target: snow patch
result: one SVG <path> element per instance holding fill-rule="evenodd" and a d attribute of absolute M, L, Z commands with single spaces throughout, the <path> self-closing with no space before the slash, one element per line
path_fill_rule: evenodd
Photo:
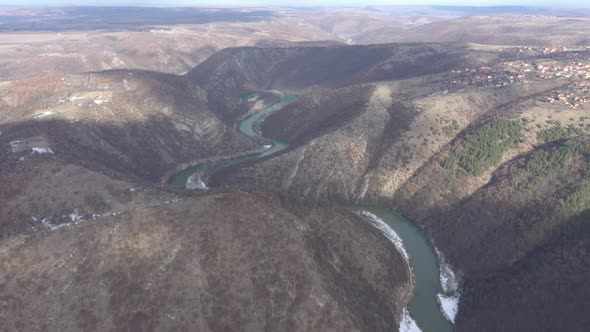
<path fill-rule="evenodd" d="M 185 186 L 187 190 L 208 190 L 209 188 L 206 183 L 204 179 L 201 178 L 201 174 L 198 172 L 189 177 Z"/>
<path fill-rule="evenodd" d="M 49 230 L 50 231 L 54 231 L 63 228 L 67 228 L 76 225 L 77 223 L 72 222 L 68 223 L 64 223 L 55 225 L 50 223 L 51 218 L 43 218 L 41 222 L 43 226 Z"/>
<path fill-rule="evenodd" d="M 71 96 L 70 98 L 69 96 L 69 101 L 73 102 L 74 101 L 86 99 L 86 97 L 80 96 Z"/>
<path fill-rule="evenodd" d="M 116 216 L 120 214 L 120 212 L 112 212 L 101 214 L 97 214 L 81 213 L 76 210 L 69 214 L 61 216 L 56 217 L 52 216 L 43 218 L 37 217 L 31 217 L 32 221 L 36 223 L 40 223 L 44 228 L 50 231 L 58 230 L 64 228 L 68 228 L 79 224 L 83 222 L 92 221 L 98 220 L 98 219 L 111 216 Z M 62 220 L 66 219 L 70 219 L 70 222 L 55 224 L 51 222 L 55 219 Z M 37 229 L 34 225 L 33 230 Z"/>
<path fill-rule="evenodd" d="M 32 147 L 32 153 L 41 154 L 53 154 L 53 152 L 51 148 L 37 147 Z"/>
<path fill-rule="evenodd" d="M 176 197 L 171 200 L 167 200 L 163 202 L 154 203 L 148 204 L 149 207 L 153 207 L 165 205 L 171 204 L 180 201 L 180 199 Z"/>
<path fill-rule="evenodd" d="M 101 99 L 102 97 L 102 95 L 101 95 L 97 97 L 94 101 L 95 104 L 100 105 L 105 102 L 105 101 Z"/>
<path fill-rule="evenodd" d="M 410 258 L 405 247 L 403 240 L 396 231 L 392 228 L 383 220 L 369 211 L 364 210 L 357 213 L 366 218 L 371 224 L 378 229 L 393 243 L 397 250 L 402 256 L 406 262 L 411 272 L 413 274 L 410 262 Z M 399 332 L 421 332 L 421 330 L 417 324 L 410 315 L 409 311 L 405 308 L 404 308 L 401 315 Z"/>
<path fill-rule="evenodd" d="M 400 322 L 400 326 L 399 331 L 402 332 L 422 332 L 422 331 L 417 324 L 410 315 L 408 310 L 405 307 L 401 315 Z"/>
<path fill-rule="evenodd" d="M 440 280 L 442 289 L 444 293 L 455 293 L 459 291 L 459 281 L 456 275 L 449 264 L 443 261 L 440 265 Z"/>
<path fill-rule="evenodd" d="M 36 119 L 38 119 L 46 117 L 52 115 L 56 114 L 55 113 L 51 111 L 47 111 L 39 113 L 33 117 Z"/>
<path fill-rule="evenodd" d="M 25 141 L 17 140 L 13 141 L 12 141 L 9 143 L 11 147 L 12 152 L 15 153 L 22 151 L 22 148 L 21 148 L 24 143 L 26 143 Z"/>
<path fill-rule="evenodd" d="M 451 295 L 437 294 L 437 300 L 439 304 L 441 311 L 447 320 L 454 323 L 458 311 L 460 299 L 460 294 L 459 293 Z"/>
<path fill-rule="evenodd" d="M 437 254 L 439 258 L 440 274 L 440 281 L 442 292 L 437 295 L 437 301 L 439 304 L 441 312 L 449 322 L 454 323 L 459 307 L 461 293 L 460 292 L 460 280 L 452 269 L 452 266 L 446 262 L 444 257 L 440 251 L 435 248 Z"/>
<path fill-rule="evenodd" d="M 48 147 L 48 143 L 42 138 L 38 137 L 35 137 L 22 140 L 14 140 L 9 143 L 12 151 L 12 153 L 30 152 L 40 154 L 53 154 L 52 148 Z"/>
<path fill-rule="evenodd" d="M 126 91 L 130 90 L 128 83 L 128 80 L 127 79 L 123 79 L 122 83 L 123 81 L 124 90 Z"/>
<path fill-rule="evenodd" d="M 107 212 L 109 213 L 97 214 L 92 214 L 90 219 L 93 220 L 95 220 L 101 218 L 113 216 L 117 216 L 121 214 L 120 212 Z"/>
<path fill-rule="evenodd" d="M 74 213 L 69 214 L 70 221 L 76 223 L 81 221 L 82 217 L 81 215 L 76 212 L 72 212 Z"/>

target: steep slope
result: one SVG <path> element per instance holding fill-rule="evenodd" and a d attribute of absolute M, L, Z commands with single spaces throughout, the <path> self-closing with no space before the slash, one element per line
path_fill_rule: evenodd
<path fill-rule="evenodd" d="M 356 85 L 337 89 L 321 88 L 316 88 L 298 97 L 296 101 L 271 114 L 265 119 L 260 128 L 263 136 L 281 140 L 291 143 L 302 143 L 310 139 L 320 136 L 333 129 L 337 129 L 363 112 L 364 108 L 375 88 L 373 85 Z"/>
<path fill-rule="evenodd" d="M 212 183 L 285 193 L 311 200 L 382 203 L 393 206 L 420 224 L 464 279 L 467 287 L 462 305 L 470 307 L 460 312 L 457 326 L 460 331 L 470 331 L 492 319 L 490 308 L 500 307 L 505 299 L 508 310 L 487 326 L 510 331 L 529 330 L 544 326 L 536 321 L 527 301 L 535 301 L 534 307 L 545 316 L 551 315 L 551 297 L 567 302 L 563 287 L 579 287 L 580 296 L 575 295 L 573 303 L 564 303 L 562 312 L 569 312 L 551 319 L 549 326 L 566 326 L 577 327 L 585 308 L 575 307 L 589 290 L 579 282 L 590 273 L 584 264 L 583 253 L 589 235 L 582 226 L 574 244 L 554 239 L 560 230 L 590 207 L 587 197 L 588 169 L 588 133 L 583 111 L 558 109 L 548 104 L 538 105 L 537 100 L 563 85 L 564 81 L 552 80 L 499 88 L 468 89 L 451 94 L 428 95 L 426 90 L 405 87 L 398 81 L 356 85 L 335 88 L 328 85 L 301 91 L 299 100 L 269 117 L 261 127 L 266 135 L 289 141 L 293 146 L 279 156 L 245 164 L 238 168 L 226 169 L 214 176 Z M 505 286 L 516 287 L 520 296 L 511 295 L 504 297 L 489 295 Z M 556 275 L 573 273 L 560 284 L 550 287 Z M 571 253 L 573 261 L 555 262 L 564 253 Z M 436 77 L 421 77 L 422 83 L 427 84 Z M 523 317 L 513 317 L 515 312 L 523 312 Z M 544 285 L 541 291 L 530 285 Z M 552 265 L 556 271 L 548 273 Z"/>
<path fill-rule="evenodd" d="M 239 192 L 184 198 L 177 202 L 157 207 L 139 207 L 115 217 L 108 217 L 98 222 L 83 222 L 79 225 L 51 232 L 11 237 L 0 242 L 0 278 L 3 282 L 0 293 L 4 330 L 64 329 L 69 330 L 136 330 L 151 331 L 198 328 L 203 331 L 250 330 L 396 330 L 399 325 L 399 314 L 411 295 L 410 275 L 401 256 L 383 234 L 350 211 L 333 207 L 302 208 L 293 202 L 288 204 L 265 197 Z"/>
<path fill-rule="evenodd" d="M 305 197 L 338 199 L 350 201 L 355 200 L 355 195 L 362 175 L 371 164 L 370 155 L 378 155 L 382 145 L 382 137 L 386 131 L 391 135 L 396 135 L 412 116 L 412 110 L 399 101 L 394 101 L 387 86 L 380 86 L 374 91 L 364 107 L 364 111 L 347 123 L 325 135 L 313 139 L 306 144 L 284 154 L 259 164 L 243 168 L 234 174 L 223 174 L 223 183 L 245 184 L 297 194 Z M 406 121 L 392 121 L 393 116 Z"/>
<path fill-rule="evenodd" d="M 398 79 L 442 72 L 470 64 L 484 63 L 496 59 L 494 55 L 483 52 L 467 51 L 465 47 L 460 45 L 440 44 L 403 44 L 356 46 L 339 46 L 267 49 L 255 48 L 245 48 L 225 49 L 205 61 L 186 75 L 193 81 L 207 91 L 211 109 L 227 122 L 233 122 L 244 114 L 236 112 L 237 101 L 235 97 L 244 91 L 278 89 L 301 90 L 317 86 L 334 88 L 357 84 Z"/>
<path fill-rule="evenodd" d="M 422 226 L 467 283 L 463 303 L 470 308 L 460 310 L 457 329 L 468 332 L 480 324 L 504 330 L 532 329 L 539 326 L 530 307 L 549 317 L 550 298 L 566 302 L 572 290 L 559 287 L 576 287 L 575 306 L 589 290 L 581 282 L 588 274 L 586 212 L 590 207 L 588 122 L 584 112 L 539 106 L 536 101 L 565 83 L 558 80 L 540 80 L 503 87 L 468 88 L 452 93 L 432 93 L 430 87 L 449 77 L 445 71 L 495 61 L 497 56 L 452 45 L 430 44 L 265 49 L 249 48 L 224 50 L 183 77 L 136 71 L 98 73 L 1 85 L 3 110 L 0 116 L 0 173 L 0 197 L 7 207 L 0 212 L 0 262 L 6 287 L 0 288 L 2 304 L 13 330 L 39 329 L 45 324 L 54 329 L 184 329 L 198 325 L 204 330 L 250 329 L 391 330 L 399 325 L 398 317 L 410 294 L 409 272 L 388 241 L 351 212 L 333 207 L 328 202 L 384 204 L 398 209 Z M 203 196 L 159 190 L 149 186 L 189 164 L 254 151 L 260 145 L 235 130 L 236 122 L 277 99 L 277 91 L 258 92 L 262 100 L 245 101 L 245 92 L 283 88 L 300 95 L 299 100 L 270 116 L 262 126 L 263 133 L 293 144 L 283 153 L 218 171 L 210 183 L 228 186 Z M 562 306 L 569 311 L 551 322 L 565 326 L 581 320 L 585 307 Z M 569 274 L 562 285 L 550 286 L 555 274 Z M 505 310 L 493 318 L 488 311 L 500 307 L 507 297 Z M 53 302 L 56 291 L 62 300 L 55 306 L 35 304 Z M 101 301 L 79 303 L 79 298 L 95 298 Z M 571 261 L 558 261 L 562 255 L 572 255 Z M 524 317 L 512 317 L 520 310 Z"/>
<path fill-rule="evenodd" d="M 98 220 L 103 217 L 118 214 L 141 205 L 157 205 L 177 199 L 175 195 L 140 184 L 113 178 L 98 172 L 45 155 L 36 154 L 28 156 L 24 160 L 13 163 L 1 163 L 0 168 L 0 198 L 2 205 L 0 212 L 0 239 L 23 233 L 29 233 L 35 230 L 56 227 L 78 221 L 81 217 Z"/>
<path fill-rule="evenodd" d="M 105 172 L 157 182 L 169 172 L 181 164 L 217 156 L 224 156 L 256 149 L 260 147 L 235 130 L 226 126 L 209 110 L 206 92 L 182 77 L 144 71 L 112 71 L 71 76 L 64 78 L 45 78 L 15 82 L 4 88 L 1 106 L 4 110 L 0 116 L 0 143 L 3 147 L 0 152 L 4 158 L 14 161 L 31 153 L 33 148 L 41 148 L 58 158 Z"/>
<path fill-rule="evenodd" d="M 458 203 L 430 210 L 427 217 L 413 216 L 433 238 L 437 246 L 458 269 L 466 281 L 466 290 L 458 320 L 458 330 L 471 331 L 476 325 L 487 331 L 503 330 L 510 331 L 554 330 L 564 328 L 575 331 L 581 331 L 588 307 L 585 299 L 590 289 L 585 281 L 590 274 L 587 256 L 590 233 L 588 227 L 588 212 L 590 208 L 590 143 L 587 138 L 556 141 L 510 161 L 493 173 L 490 183 Z M 398 203 L 409 216 L 419 202 L 414 199 L 411 204 Z"/>
<path fill-rule="evenodd" d="M 239 184 L 271 190 L 280 190 L 307 197 L 342 200 L 348 202 L 390 203 L 397 190 L 418 172 L 424 172 L 423 167 L 459 135 L 463 129 L 487 117 L 493 117 L 498 113 L 506 112 L 506 106 L 544 91 L 550 90 L 561 83 L 555 82 L 544 82 L 501 89 L 484 89 L 439 96 L 425 96 L 409 99 L 407 87 L 415 89 L 409 81 L 403 81 L 406 85 L 395 82 L 380 83 L 370 86 L 334 90 L 332 95 L 326 92 L 323 98 L 317 98 L 315 92 L 302 95 L 299 101 L 269 117 L 269 123 L 261 127 L 270 135 L 294 143 L 293 149 L 277 157 L 241 168 L 235 172 L 225 172 L 217 177 L 224 184 Z M 434 181 L 428 177 L 421 177 L 425 184 Z M 415 201 L 426 204 L 423 197 Z M 305 140 L 305 145 L 299 146 Z"/>
<path fill-rule="evenodd" d="M 506 163 L 494 172 L 489 183 L 469 196 L 453 204 L 429 210 L 426 217 L 419 216 L 424 212 L 417 208 L 412 212 L 417 203 L 405 205 L 401 199 L 397 203 L 404 206 L 404 210 L 427 229 L 437 244 L 453 262 L 459 266 L 465 274 L 472 276 L 484 275 L 501 267 L 507 266 L 523 257 L 533 249 L 541 244 L 557 227 L 590 207 L 590 201 L 587 196 L 588 184 L 590 173 L 588 168 L 590 145 L 585 138 L 554 142 L 521 156 Z M 433 187 L 438 184 L 434 180 Z M 416 198 L 411 201 L 417 202 Z"/>
<path fill-rule="evenodd" d="M 586 314 L 590 308 L 587 300 L 590 295 L 590 289 L 587 285 L 587 281 L 590 276 L 590 228 L 590 216 L 587 211 L 574 219 L 567 221 L 568 226 L 561 229 L 546 244 L 515 264 L 497 273 L 491 277 L 468 281 L 463 295 L 463 305 L 457 323 L 459 330 L 471 331 L 475 329 L 482 331 L 514 330 L 523 331 L 555 331 L 559 330 L 576 331 L 584 331 L 590 322 L 589 318 Z"/>

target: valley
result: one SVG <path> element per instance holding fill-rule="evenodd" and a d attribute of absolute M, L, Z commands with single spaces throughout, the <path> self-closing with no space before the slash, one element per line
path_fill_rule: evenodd
<path fill-rule="evenodd" d="M 367 207 L 368 211 L 362 206 L 357 208 L 361 215 L 367 218 L 394 242 L 405 259 L 415 284 L 413 300 L 408 304 L 409 310 L 405 308 L 400 319 L 400 325 L 406 324 L 410 326 L 417 325 L 426 330 L 447 331 L 453 331 L 452 327 L 447 320 L 453 321 L 457 308 L 458 298 L 451 300 L 448 305 L 450 314 L 446 312 L 442 303 L 435 303 L 439 294 L 448 295 L 443 293 L 443 261 L 439 262 L 438 254 L 427 239 L 415 225 L 399 216 L 393 214 L 385 208 L 373 207 Z M 211 165 L 205 164 L 195 165 L 173 175 L 169 181 L 170 185 L 191 190 L 209 190 L 207 173 L 212 175 L 226 167 L 236 166 L 243 162 L 269 156 L 287 148 L 288 144 L 278 140 L 273 140 L 271 145 L 266 145 L 264 152 L 218 161 Z M 262 140 L 269 139 L 260 135 L 254 128 L 255 124 L 293 101 L 297 99 L 297 96 L 284 93 L 280 100 L 247 117 L 239 123 L 239 129 L 246 135 Z M 257 92 L 252 92 L 239 97 L 243 101 L 257 100 L 260 96 Z M 448 290 L 452 298 L 457 296 L 458 289 Z M 412 257 L 412 262 L 406 252 L 406 242 Z M 441 274 L 439 283 L 439 268 Z"/>
<path fill-rule="evenodd" d="M 357 8 L 177 8 L 83 7 L 69 8 L 0 8 L 0 257 L 0 329 L 8 331 L 37 330 L 92 331 L 244 330 L 351 331 L 583 331 L 588 324 L 590 263 L 590 147 L 588 18 L 584 11 L 530 7 L 376 6 Z M 122 18 L 125 12 L 138 13 L 131 21 Z"/>

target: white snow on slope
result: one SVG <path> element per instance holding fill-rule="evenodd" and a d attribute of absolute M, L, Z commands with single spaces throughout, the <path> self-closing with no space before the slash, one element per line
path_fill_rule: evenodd
<path fill-rule="evenodd" d="M 447 295 L 441 294 L 437 294 L 437 300 L 440 306 L 441 311 L 447 320 L 454 323 L 456 315 L 458 311 L 460 296 L 460 294 Z"/>
<path fill-rule="evenodd" d="M 74 102 L 74 101 L 86 99 L 86 97 L 80 96 L 72 96 L 68 98 L 70 100 L 68 101 Z"/>
<path fill-rule="evenodd" d="M 406 262 L 409 268 L 411 273 L 413 273 L 410 262 L 410 259 L 402 239 L 397 232 L 384 221 L 373 213 L 366 211 L 360 211 L 359 214 L 367 219 L 373 226 L 382 231 L 385 236 L 393 243 L 397 250 L 402 256 Z M 408 310 L 405 307 L 401 314 L 400 321 L 400 332 L 421 332 L 421 330 L 410 315 Z"/>
<path fill-rule="evenodd" d="M 453 293 L 458 292 L 459 288 L 459 283 L 458 279 L 456 275 L 449 264 L 442 261 L 440 265 L 440 281 L 443 292 L 448 293 Z M 439 255 L 440 258 L 440 252 Z"/>
<path fill-rule="evenodd" d="M 25 143 L 25 141 L 19 140 L 14 140 L 16 141 L 11 141 L 10 144 L 12 152 L 15 153 L 22 151 L 21 148 L 22 150 L 21 146 Z"/>
<path fill-rule="evenodd" d="M 55 114 L 54 112 L 50 111 L 46 111 L 42 112 L 34 116 L 36 117 L 33 118 L 38 119 L 43 118 L 47 116 L 49 116 Z"/>
<path fill-rule="evenodd" d="M 197 172 L 189 177 L 185 186 L 186 189 L 191 190 L 197 190 L 195 189 L 202 190 L 207 190 L 209 189 L 206 183 L 201 177 L 201 175 Z"/>
<path fill-rule="evenodd" d="M 459 308 L 460 298 L 460 286 L 459 279 L 453 270 L 450 264 L 446 263 L 444 257 L 439 250 L 435 248 L 436 251 L 439 258 L 440 272 L 440 280 L 442 291 L 442 293 L 437 294 L 437 302 L 438 302 L 442 313 L 448 321 L 454 323 Z"/>
<path fill-rule="evenodd" d="M 112 216 L 116 216 L 120 214 L 120 212 L 112 212 L 101 214 L 82 214 L 77 211 L 75 211 L 67 215 L 63 215 L 62 218 L 69 218 L 70 222 L 58 224 L 52 224 L 51 221 L 55 217 L 46 217 L 42 219 L 38 217 L 32 217 L 33 222 L 40 222 L 43 227 L 50 231 L 58 230 L 64 228 L 68 228 L 79 224 L 83 222 L 91 221 L 95 221 L 101 218 Z"/>
<path fill-rule="evenodd" d="M 413 320 L 408 311 L 405 307 L 401 315 L 399 332 L 421 332 L 421 330 L 418 326 L 416 322 Z"/>
<path fill-rule="evenodd" d="M 53 154 L 53 152 L 51 148 L 37 147 L 33 147 L 31 148 L 33 153 L 42 154 Z"/>
<path fill-rule="evenodd" d="M 367 211 L 360 211 L 360 215 L 361 215 L 367 218 L 373 226 L 382 231 L 387 238 L 391 241 L 407 263 L 410 265 L 410 259 L 402 239 L 395 230 L 390 227 L 387 223 L 372 213 Z"/>

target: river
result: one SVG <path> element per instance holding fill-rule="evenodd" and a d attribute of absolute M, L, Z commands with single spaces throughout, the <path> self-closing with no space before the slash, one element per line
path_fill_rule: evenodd
<path fill-rule="evenodd" d="M 359 205 L 352 207 L 358 211 L 367 212 L 388 225 L 391 229 L 403 241 L 403 248 L 397 249 L 406 252 L 415 280 L 415 288 L 413 296 L 407 308 L 411 317 L 423 332 L 449 332 L 454 330 L 453 324 L 446 319 L 436 298 L 442 291 L 439 258 L 435 249 L 429 240 L 417 226 L 402 216 L 384 207 Z M 239 127 L 240 131 L 253 138 L 270 140 L 261 136 L 254 128 L 254 124 L 259 121 L 263 121 L 264 117 L 291 102 L 297 99 L 296 95 L 284 94 L 280 100 L 269 106 L 247 117 L 240 122 Z M 214 166 L 222 168 L 248 160 L 264 157 L 280 151 L 288 147 L 288 143 L 272 139 L 274 145 L 261 152 L 228 159 L 219 162 Z M 197 165 L 183 170 L 175 174 L 169 181 L 170 185 L 179 188 L 186 188 L 188 180 L 192 175 L 202 171 L 208 165 Z M 252 92 L 240 96 L 242 101 L 255 97 L 256 93 Z M 407 327 L 400 330 L 413 330 Z M 403 320 L 408 323 L 409 316 Z M 385 229 L 384 233 L 390 230 Z"/>

